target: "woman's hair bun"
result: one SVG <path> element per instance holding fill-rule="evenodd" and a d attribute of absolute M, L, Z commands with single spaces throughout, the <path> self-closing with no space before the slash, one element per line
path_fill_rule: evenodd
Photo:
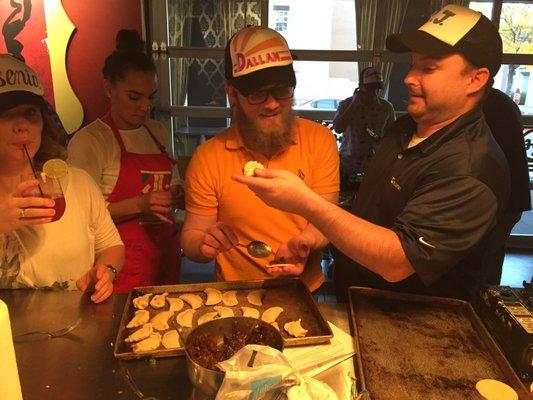
<path fill-rule="evenodd" d="M 133 29 L 121 29 L 116 36 L 116 50 L 123 52 L 144 52 L 144 42 L 137 31 Z"/>

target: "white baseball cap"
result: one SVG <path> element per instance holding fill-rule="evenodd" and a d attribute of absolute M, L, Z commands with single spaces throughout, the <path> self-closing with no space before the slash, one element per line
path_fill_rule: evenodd
<path fill-rule="evenodd" d="M 251 93 L 268 84 L 286 84 L 292 86 L 297 85 L 293 65 L 293 59 L 287 43 L 283 36 L 276 31 L 269 28 L 257 26 L 249 26 L 234 34 L 226 46 L 225 67 L 225 74 L 228 81 L 243 93 Z"/>
<path fill-rule="evenodd" d="M 492 77 L 497 74 L 501 64 L 502 54 L 502 40 L 496 28 L 489 19 L 480 13 L 465 7 L 449 4 L 432 15 L 429 20 L 416 31 L 390 35 L 386 41 L 386 45 L 389 50 L 400 53 L 412 51 L 431 56 L 438 56 L 455 53 L 461 54 L 475 66 L 488 68 Z"/>
<path fill-rule="evenodd" d="M 7 54 L 0 54 L 0 114 L 12 108 L 22 104 L 28 103 L 41 105 L 45 104 L 43 96 L 44 92 L 41 82 L 34 71 L 24 63 L 11 55 Z"/>

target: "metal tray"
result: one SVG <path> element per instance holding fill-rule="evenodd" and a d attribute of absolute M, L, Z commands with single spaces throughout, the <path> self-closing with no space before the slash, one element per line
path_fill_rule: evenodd
<path fill-rule="evenodd" d="M 404 400 L 481 399 L 475 388 L 476 383 L 482 379 L 495 379 L 506 383 L 516 390 L 520 399 L 532 399 L 527 391 L 469 303 L 459 300 L 406 294 L 359 287 L 349 287 L 351 322 L 356 338 L 357 349 L 356 370 L 359 376 L 360 391 L 368 391 L 371 400 Z"/>
<path fill-rule="evenodd" d="M 129 295 L 125 305 L 114 348 L 114 354 L 116 358 L 125 359 L 135 359 L 147 357 L 170 357 L 184 354 L 184 347 L 169 350 L 162 348 L 153 351 L 136 353 L 132 351 L 130 345 L 123 341 L 133 331 L 140 328 L 127 329 L 126 325 L 133 317 L 135 309 L 132 302 L 135 297 L 148 293 L 157 293 L 169 292 L 169 297 L 186 293 L 194 293 L 200 295 L 205 303 L 206 295 L 203 290 L 209 287 L 223 291 L 230 290 L 237 290 L 237 297 L 239 305 L 232 307 L 235 316 L 242 316 L 241 306 L 248 306 L 258 309 L 261 313 L 268 308 L 274 306 L 284 307 L 284 311 L 276 320 L 283 338 L 285 347 L 329 342 L 333 335 L 330 327 L 320 312 L 312 295 L 307 288 L 299 278 L 284 278 L 278 279 L 218 282 L 139 287 L 132 290 Z M 302 324 L 308 331 L 307 336 L 302 338 L 295 338 L 287 334 L 283 328 L 284 323 L 302 318 Z M 261 307 L 249 304 L 246 298 L 249 291 L 261 288 L 266 289 Z M 170 329 L 178 329 L 182 338 L 182 343 L 192 328 L 181 328 L 172 316 L 169 320 Z M 209 311 L 213 311 L 213 306 L 203 306 L 197 309 L 193 321 L 193 329 L 196 325 L 198 317 Z M 157 312 L 168 310 L 168 303 L 164 308 L 156 310 L 148 307 L 152 318 Z"/>

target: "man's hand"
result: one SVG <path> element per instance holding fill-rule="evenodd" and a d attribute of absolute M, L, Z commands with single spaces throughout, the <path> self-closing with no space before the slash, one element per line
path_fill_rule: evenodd
<path fill-rule="evenodd" d="M 234 175 L 232 178 L 236 181 L 246 185 L 262 200 L 268 205 L 281 210 L 298 214 L 301 214 L 307 204 L 315 199 L 321 199 L 321 196 L 312 191 L 298 176 L 286 170 L 268 169 L 262 170 L 256 168 L 254 177 L 246 177 L 242 175 Z"/>
<path fill-rule="evenodd" d="M 295 236 L 288 241 L 288 242 L 281 245 L 275 255 L 275 261 L 271 262 L 274 264 L 277 263 L 282 264 L 284 263 L 292 265 L 285 265 L 277 267 L 269 267 L 267 264 L 267 272 L 272 275 L 300 275 L 303 271 L 309 255 L 311 247 L 311 243 L 305 238 L 301 236 Z"/>
<path fill-rule="evenodd" d="M 238 244 L 238 239 L 231 227 L 223 223 L 219 222 L 208 228 L 205 232 L 200 245 L 200 251 L 203 256 L 213 260 L 219 253 L 229 250 Z"/>
<path fill-rule="evenodd" d="M 152 214 L 161 220 L 168 223 L 174 222 L 168 216 L 171 211 L 172 201 L 172 197 L 170 191 L 153 191 L 148 193 L 141 195 L 137 197 L 137 201 L 138 207 L 141 213 L 146 214 Z"/>
<path fill-rule="evenodd" d="M 95 303 L 100 303 L 109 297 L 113 291 L 113 285 L 114 275 L 112 271 L 103 264 L 96 263 L 89 271 L 76 281 L 76 285 L 79 290 L 84 292 L 87 291 L 95 291 L 91 297 L 91 300 Z"/>

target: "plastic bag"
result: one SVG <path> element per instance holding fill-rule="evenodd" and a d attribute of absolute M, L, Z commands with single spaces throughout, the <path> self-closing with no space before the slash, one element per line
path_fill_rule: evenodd
<path fill-rule="evenodd" d="M 231 358 L 218 364 L 221 370 L 225 371 L 225 378 L 216 396 L 216 400 L 231 400 L 236 399 L 257 400 L 280 399 L 280 392 L 285 394 L 281 398 L 292 400 L 337 400 L 336 394 L 327 384 L 302 375 L 293 369 L 282 353 L 271 347 L 259 345 L 247 345 L 240 350 Z"/>

